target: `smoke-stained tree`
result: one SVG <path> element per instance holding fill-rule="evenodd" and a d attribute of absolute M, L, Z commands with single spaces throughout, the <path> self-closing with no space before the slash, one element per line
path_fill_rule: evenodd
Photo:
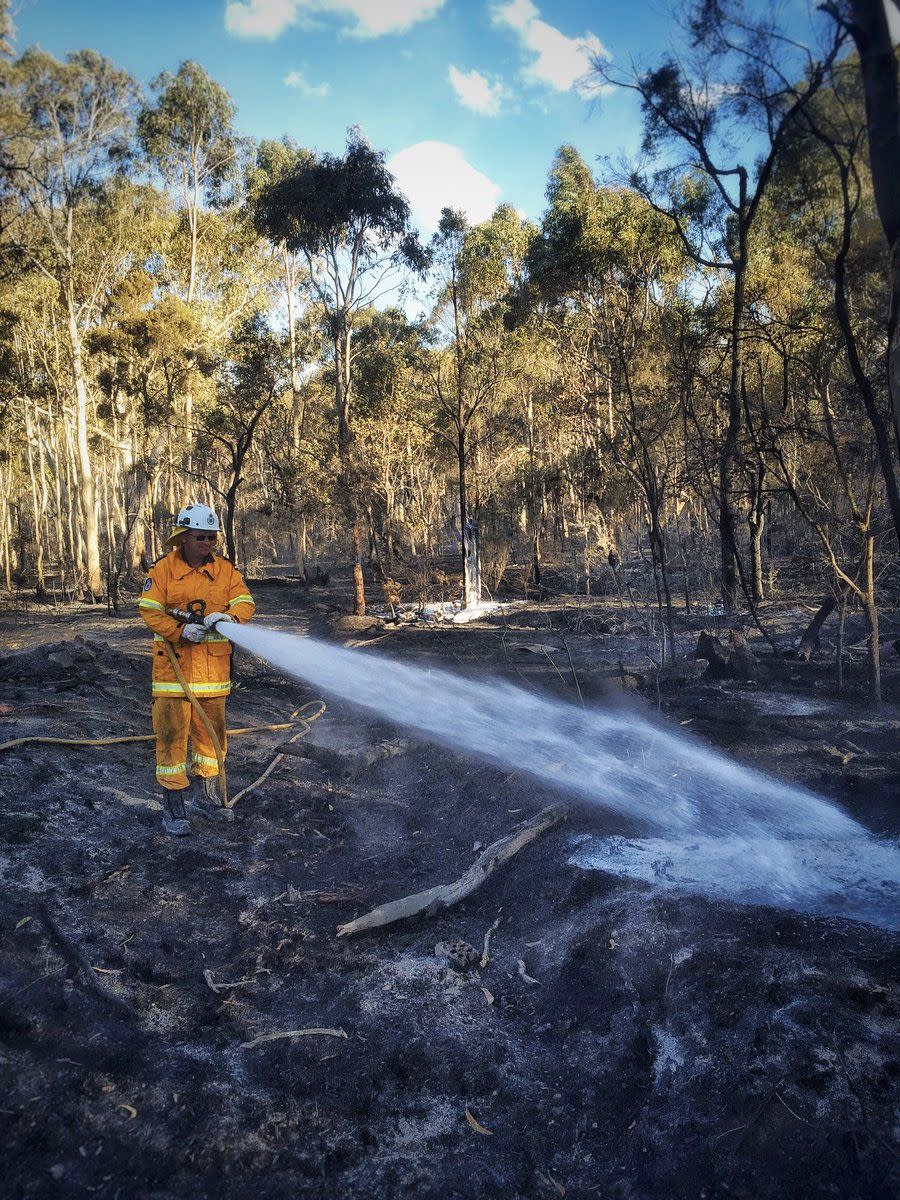
<path fill-rule="evenodd" d="M 859 64 L 865 99 L 869 160 L 877 209 L 890 253 L 890 304 L 888 318 L 887 374 L 896 451 L 900 456 L 900 192 L 897 187 L 897 176 L 900 169 L 900 71 L 887 17 L 886 4 L 899 8 L 898 0 L 830 0 L 821 7 L 853 38 L 859 57 Z"/>
<path fill-rule="evenodd" d="M 897 538 L 900 543 L 900 500 L 895 465 L 900 453 L 900 198 L 896 184 L 900 161 L 900 72 L 884 6 L 892 0 L 837 0 L 821 6 L 853 40 L 857 51 L 859 76 L 864 102 L 869 167 L 877 213 L 888 245 L 889 298 L 887 320 L 887 352 L 884 359 L 889 405 L 889 423 L 893 429 L 893 450 L 889 447 L 886 428 L 879 428 L 882 420 L 869 384 L 854 357 L 850 327 L 850 310 L 843 306 L 842 324 L 850 358 L 876 438 Z M 811 131 L 826 145 L 843 179 L 845 211 L 855 186 L 853 177 L 859 173 L 853 160 L 858 154 L 856 138 L 848 139 L 845 118 L 843 130 L 828 127 L 821 119 L 810 125 Z M 836 278 L 836 304 L 841 309 L 840 280 Z"/>

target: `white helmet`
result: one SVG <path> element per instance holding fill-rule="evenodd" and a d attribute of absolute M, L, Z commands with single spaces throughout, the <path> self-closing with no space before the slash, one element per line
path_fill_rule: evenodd
<path fill-rule="evenodd" d="M 213 510 L 204 504 L 191 504 L 180 510 L 175 520 L 172 537 L 186 530 L 194 530 L 208 532 L 220 532 L 220 526 L 219 519 Z"/>

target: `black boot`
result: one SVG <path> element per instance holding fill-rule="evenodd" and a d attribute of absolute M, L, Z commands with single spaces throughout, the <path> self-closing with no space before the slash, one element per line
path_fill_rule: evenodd
<path fill-rule="evenodd" d="M 162 796 L 163 814 L 163 826 L 167 833 L 174 836 L 185 836 L 190 834 L 191 828 L 185 809 L 182 791 L 165 789 Z"/>
<path fill-rule="evenodd" d="M 226 823 L 234 821 L 234 814 L 232 810 L 223 806 L 216 777 L 205 779 L 197 776 L 193 781 L 192 803 L 197 812 L 208 820 Z"/>

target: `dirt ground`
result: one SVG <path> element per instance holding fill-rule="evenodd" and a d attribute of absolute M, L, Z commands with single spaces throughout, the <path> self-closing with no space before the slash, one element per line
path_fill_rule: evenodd
<path fill-rule="evenodd" d="M 480 849 L 557 796 L 530 780 L 425 744 L 327 696 L 328 710 L 308 737 L 347 756 L 288 757 L 238 809 L 233 826 L 198 826 L 189 840 L 165 837 L 155 796 L 150 743 L 97 749 L 32 745 L 0 753 L 0 1166 L 5 1197 L 439 1198 L 826 1198 L 873 1200 L 897 1196 L 898 966 L 896 935 L 865 925 L 669 893 L 570 865 L 573 841 L 581 833 L 635 833 L 623 819 L 574 807 L 567 820 L 521 853 L 464 904 L 437 917 L 338 940 L 335 927 L 379 903 L 461 875 Z M 365 653 L 499 676 L 573 700 L 576 680 L 587 702 L 647 705 L 746 762 L 822 791 L 881 836 L 900 834 L 900 659 L 885 660 L 885 704 L 876 714 L 864 704 L 864 664 L 856 650 L 845 697 L 837 697 L 828 639 L 812 662 L 775 661 L 758 638 L 759 675 L 751 682 L 656 678 L 647 657 L 655 651 L 616 601 L 568 599 L 515 607 L 475 625 L 391 628 L 371 634 Z M 0 614 L 0 632 L 10 651 L 0 662 L 0 741 L 33 734 L 85 738 L 146 733 L 149 727 L 149 635 L 137 620 L 88 609 L 31 608 Z M 283 720 L 312 694 L 262 663 L 242 657 L 228 714 L 231 727 Z M 329 637 L 336 598 L 324 589 L 256 587 L 260 621 L 277 628 Z M 232 792 L 256 779 L 287 734 L 272 732 L 233 740 L 228 761 Z M 465 969 L 434 953 L 436 944 L 461 939 L 479 950 L 493 923 L 488 966 Z M 767 613 L 778 632 L 801 631 L 810 613 L 798 604 Z M 399 736 L 410 742 L 405 752 L 361 768 L 365 750 Z M 90 976 L 62 951 L 53 927 L 91 964 Z M 680 616 L 686 651 L 706 619 Z M 265 1035 L 311 1028 L 333 1031 L 264 1042 Z"/>

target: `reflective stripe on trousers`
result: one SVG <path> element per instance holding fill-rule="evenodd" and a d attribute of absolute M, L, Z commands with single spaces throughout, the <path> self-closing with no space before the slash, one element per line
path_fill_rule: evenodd
<path fill-rule="evenodd" d="M 156 736 L 156 775 L 158 783 L 165 789 L 180 790 L 190 785 L 187 774 L 187 749 L 189 736 L 191 741 L 193 774 L 206 778 L 218 776 L 218 767 L 214 747 L 205 728 L 189 702 L 177 697 L 156 697 L 152 701 L 153 730 Z M 200 698 L 201 706 L 216 734 L 224 756 L 227 746 L 225 731 L 225 696 Z"/>
<path fill-rule="evenodd" d="M 230 692 L 231 686 L 230 680 L 222 682 L 204 683 L 196 683 L 188 681 L 189 687 L 198 699 L 202 699 L 227 696 Z M 151 694 L 153 698 L 161 697 L 182 698 L 186 696 L 180 682 L 152 681 L 151 686 Z"/>

